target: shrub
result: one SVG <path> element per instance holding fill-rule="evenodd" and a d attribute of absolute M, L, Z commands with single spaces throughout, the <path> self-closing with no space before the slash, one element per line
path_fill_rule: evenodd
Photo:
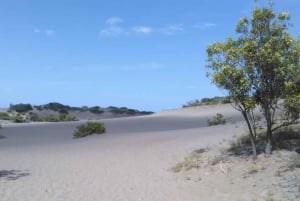
<path fill-rule="evenodd" d="M 61 121 L 76 121 L 77 120 L 76 117 L 67 115 L 68 114 L 60 114 L 58 118 L 60 122 Z"/>
<path fill-rule="evenodd" d="M 53 102 L 49 103 L 43 106 L 43 108 L 50 110 L 56 111 L 62 113 L 67 113 L 71 108 L 70 106 L 61 104 L 61 103 L 60 103 Z"/>
<path fill-rule="evenodd" d="M 187 170 L 186 171 L 190 170 L 194 168 L 196 169 L 199 168 L 202 161 L 201 156 L 201 154 L 196 152 L 192 152 L 189 156 L 185 157 L 183 161 L 181 162 L 179 162 L 171 169 L 175 172 L 179 172 L 183 170 Z"/>
<path fill-rule="evenodd" d="M 0 112 L 0 120 L 10 120 L 10 116 L 8 114 L 4 112 Z"/>
<path fill-rule="evenodd" d="M 50 122 L 59 122 L 59 117 L 53 114 L 51 114 L 45 117 L 45 121 Z"/>
<path fill-rule="evenodd" d="M 59 114 L 58 116 L 53 114 L 48 115 L 46 118 L 45 116 L 45 121 L 52 122 L 62 122 L 71 121 L 75 121 L 77 120 L 76 117 L 70 116 L 66 114 Z"/>
<path fill-rule="evenodd" d="M 98 106 L 95 106 L 87 109 L 92 113 L 96 114 L 100 114 L 104 112 L 105 111 L 101 110 L 102 109 Z"/>
<path fill-rule="evenodd" d="M 193 107 L 205 105 L 209 105 L 224 104 L 231 103 L 230 97 L 222 97 L 216 96 L 212 98 L 202 98 L 201 100 L 195 99 L 197 100 L 191 101 L 189 102 L 184 105 L 183 104 L 183 108 L 188 107 Z"/>
<path fill-rule="evenodd" d="M 29 111 L 33 109 L 31 105 L 29 104 L 21 104 L 23 103 L 19 104 L 13 105 L 11 103 L 9 110 L 11 111 L 15 111 L 19 113 L 24 113 Z"/>
<path fill-rule="evenodd" d="M 39 116 L 37 115 L 39 114 L 32 112 L 30 112 L 29 115 L 29 120 L 35 122 L 40 122 L 45 121 Z"/>
<path fill-rule="evenodd" d="M 99 122 L 88 122 L 85 124 L 83 124 L 76 127 L 76 129 L 73 134 L 73 138 L 80 138 L 85 137 L 89 135 L 96 134 L 100 134 L 105 133 L 106 130 L 103 123 Z"/>
<path fill-rule="evenodd" d="M 25 122 L 24 118 L 19 114 L 17 114 L 13 116 L 12 115 L 11 120 L 16 123 L 21 123 Z"/>
<path fill-rule="evenodd" d="M 226 121 L 223 116 L 222 114 L 217 113 L 216 116 L 214 116 L 212 120 L 208 119 L 208 122 L 209 126 L 217 125 L 221 124 L 225 124 L 226 122 Z"/>

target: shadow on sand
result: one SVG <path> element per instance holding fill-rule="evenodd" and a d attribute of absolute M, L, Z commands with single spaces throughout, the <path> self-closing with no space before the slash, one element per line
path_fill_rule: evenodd
<path fill-rule="evenodd" d="M 16 180 L 22 177 L 24 177 L 30 175 L 28 171 L 26 169 L 25 171 L 19 170 L 0 170 L 0 179 L 12 180 Z"/>

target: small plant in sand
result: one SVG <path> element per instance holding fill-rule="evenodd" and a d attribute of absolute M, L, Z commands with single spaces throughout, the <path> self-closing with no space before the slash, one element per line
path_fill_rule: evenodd
<path fill-rule="evenodd" d="M 88 122 L 85 124 L 83 124 L 76 127 L 76 129 L 73 134 L 73 138 L 80 138 L 85 137 L 89 135 L 96 134 L 100 134 L 105 133 L 106 130 L 103 123 L 99 122 Z"/>
<path fill-rule="evenodd" d="M 218 113 L 217 112 L 216 116 L 213 117 L 213 119 L 208 119 L 208 122 L 209 126 L 217 125 L 221 124 L 225 124 L 226 122 L 226 121 L 223 116 L 222 114 Z"/>
<path fill-rule="evenodd" d="M 12 116 L 11 119 L 13 122 L 18 123 L 24 123 L 25 121 L 25 120 L 18 112 L 17 114 Z"/>
<path fill-rule="evenodd" d="M 254 174 L 259 172 L 259 169 L 257 165 L 255 164 L 253 164 L 249 166 L 247 170 L 247 173 L 250 174 Z"/>
<path fill-rule="evenodd" d="M 300 154 L 294 153 L 292 153 L 289 158 L 288 165 L 289 168 L 291 169 L 300 168 Z"/>
<path fill-rule="evenodd" d="M 185 157 L 183 161 L 181 162 L 179 162 L 171 169 L 175 172 L 181 172 L 179 171 L 185 170 L 187 171 L 191 169 L 196 168 L 196 169 L 200 167 L 200 163 L 202 162 L 200 153 L 194 152 L 192 152 L 189 156 Z"/>
<path fill-rule="evenodd" d="M 0 112 L 0 120 L 10 120 L 10 118 L 9 114 L 8 114 L 5 112 Z"/>

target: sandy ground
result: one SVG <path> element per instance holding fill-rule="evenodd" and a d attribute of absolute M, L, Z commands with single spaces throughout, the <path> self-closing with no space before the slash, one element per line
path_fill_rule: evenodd
<path fill-rule="evenodd" d="M 251 200 L 256 194 L 255 189 L 248 190 L 247 186 L 237 185 L 232 190 L 225 182 L 222 188 L 222 181 L 226 181 L 226 175 L 221 173 L 219 185 L 215 185 L 210 181 L 195 179 L 198 173 L 190 172 L 192 179 L 187 178 L 187 173 L 174 173 L 171 169 L 177 162 L 181 160 L 195 149 L 211 147 L 232 139 L 245 131 L 244 123 L 239 113 L 232 109 L 230 105 L 191 108 L 167 111 L 147 116 L 103 120 L 107 129 L 107 133 L 100 135 L 95 135 L 80 139 L 72 139 L 72 134 L 76 126 L 82 122 L 70 123 L 52 123 L 35 125 L 31 124 L 13 125 L 5 125 L 0 131 L 0 135 L 7 137 L 0 140 L 0 201 L 83 201 L 178 201 Z M 229 122 L 225 125 L 209 127 L 206 120 L 213 117 L 217 113 L 222 113 Z"/>

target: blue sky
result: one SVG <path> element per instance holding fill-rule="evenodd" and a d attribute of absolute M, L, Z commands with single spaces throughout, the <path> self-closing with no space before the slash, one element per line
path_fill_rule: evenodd
<path fill-rule="evenodd" d="M 206 54 L 205 50 L 208 44 L 216 41 L 220 42 L 225 40 L 229 36 L 233 36 L 236 23 L 240 17 L 249 16 L 254 5 L 253 0 L 214 1 L 210 0 L 0 0 L 0 66 L 1 70 L 0 89 L 0 107 L 7 107 L 11 104 L 21 103 L 44 104 L 54 101 L 74 106 L 124 106 L 144 110 L 160 111 L 165 109 L 178 108 L 190 100 L 221 95 L 225 94 L 211 84 L 209 79 L 205 75 Z M 295 36 L 300 36 L 300 0 L 276 0 L 274 10 L 291 12 L 293 26 L 289 31 Z"/>

